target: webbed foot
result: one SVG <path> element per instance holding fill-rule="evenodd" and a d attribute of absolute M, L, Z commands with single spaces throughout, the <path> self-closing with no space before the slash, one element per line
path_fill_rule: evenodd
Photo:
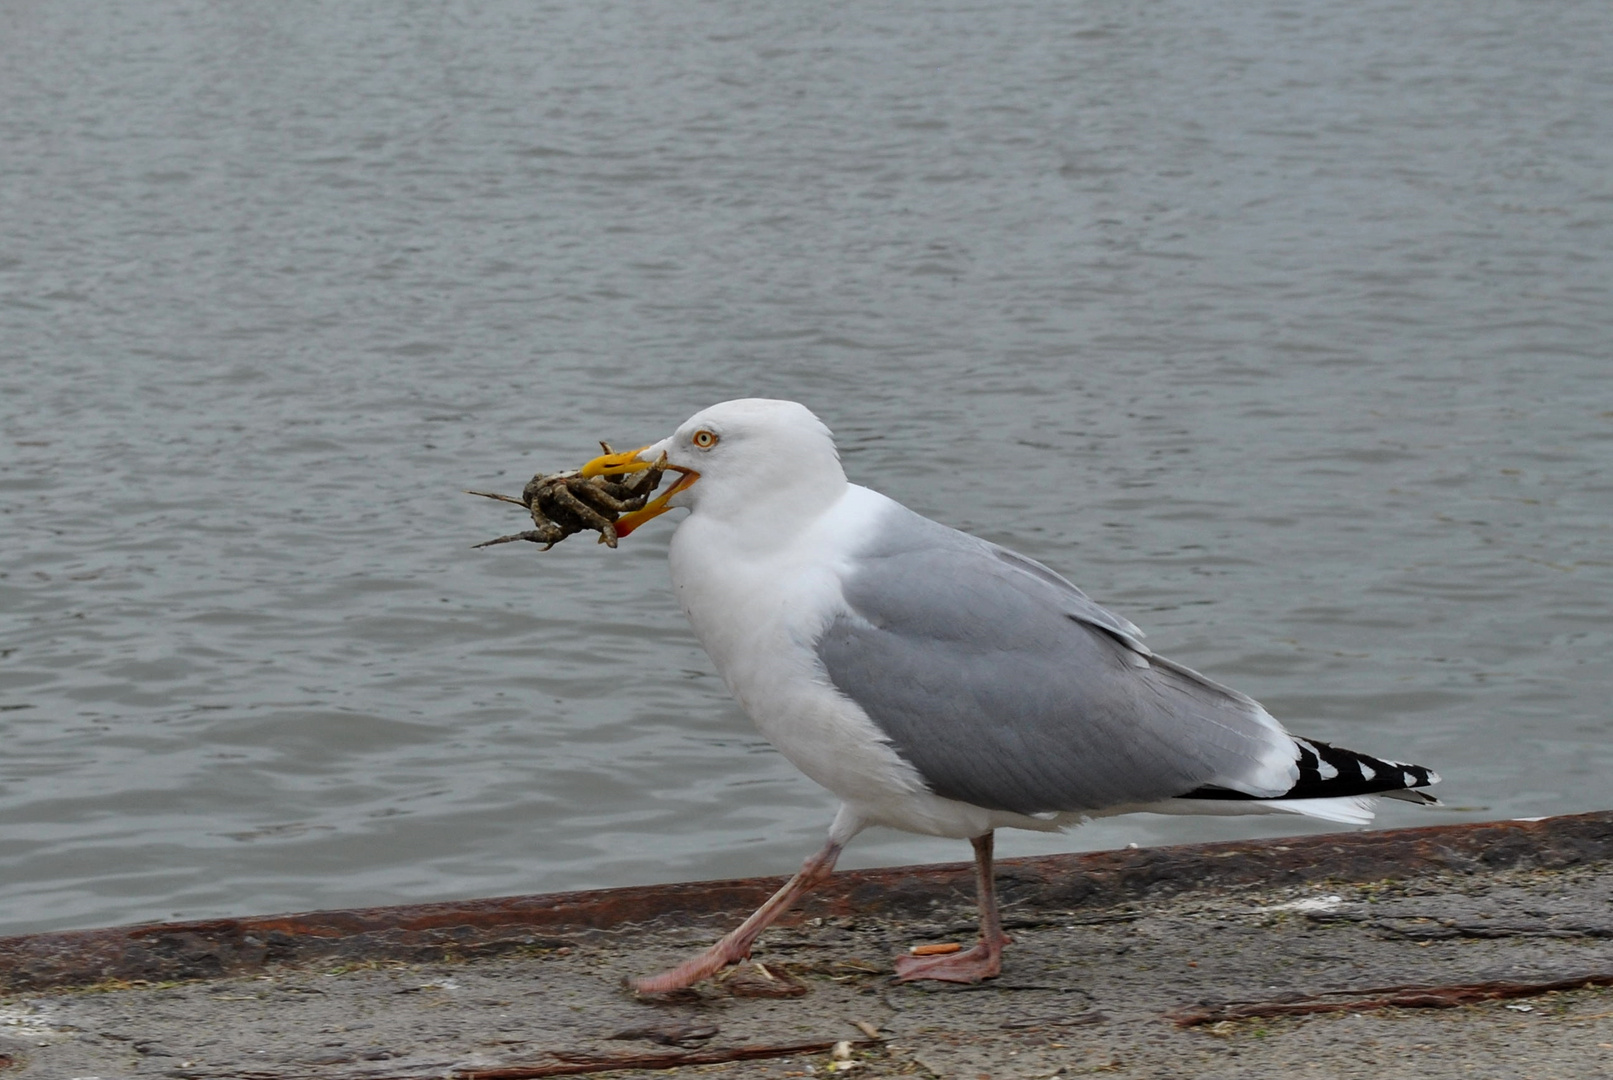
<path fill-rule="evenodd" d="M 993 944 L 983 941 L 970 950 L 942 955 L 924 956 L 902 955 L 895 958 L 896 982 L 929 980 L 964 983 L 973 983 L 998 976 L 1001 971 L 1002 946 L 1012 942 L 1005 934 Z"/>

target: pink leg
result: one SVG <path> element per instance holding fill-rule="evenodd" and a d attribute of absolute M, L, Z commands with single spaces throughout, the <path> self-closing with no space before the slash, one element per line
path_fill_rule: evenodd
<path fill-rule="evenodd" d="M 843 847 L 832 839 L 820 851 L 805 862 L 802 869 L 737 928 L 706 950 L 672 969 L 657 975 L 631 980 L 633 988 L 642 993 L 659 993 L 690 986 L 747 957 L 756 938 L 804 894 L 829 876 Z"/>
<path fill-rule="evenodd" d="M 1000 974 L 1002 947 L 1012 941 L 1002 931 L 995 894 L 992 863 L 994 834 L 989 832 L 972 840 L 976 858 L 976 878 L 980 917 L 980 943 L 969 951 L 928 957 L 898 956 L 895 960 L 897 980 L 902 982 L 926 979 L 951 982 L 974 983 Z"/>

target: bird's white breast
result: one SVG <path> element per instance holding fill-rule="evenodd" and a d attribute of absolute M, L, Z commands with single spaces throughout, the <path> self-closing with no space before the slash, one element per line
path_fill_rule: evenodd
<path fill-rule="evenodd" d="M 706 518 L 697 512 L 681 523 L 671 543 L 670 560 L 675 591 L 692 627 L 732 693 L 767 738 L 807 776 L 849 802 L 882 800 L 896 793 L 924 790 L 917 773 L 893 751 L 867 715 L 829 684 L 812 645 L 844 604 L 841 583 L 845 560 L 876 522 L 883 496 L 852 486 L 840 500 L 782 545 L 758 545 L 740 522 Z"/>
<path fill-rule="evenodd" d="M 970 805 L 933 794 L 913 765 L 899 756 L 864 710 L 832 685 L 817 656 L 814 643 L 835 616 L 846 609 L 842 585 L 854 553 L 896 504 L 877 492 L 851 485 L 844 496 L 784 545 L 756 545 L 741 524 L 692 513 L 675 532 L 669 553 L 674 589 L 695 632 L 731 692 L 765 737 L 807 776 L 842 799 L 857 820 L 936 836 L 971 837 L 1004 826 L 1047 830 L 1068 823 L 1064 816 L 1034 818 Z"/>

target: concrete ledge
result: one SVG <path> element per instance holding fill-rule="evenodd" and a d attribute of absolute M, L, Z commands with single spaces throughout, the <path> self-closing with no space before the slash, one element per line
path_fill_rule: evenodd
<path fill-rule="evenodd" d="M 251 973 L 271 965 L 391 959 L 416 961 L 569 944 L 590 933 L 633 927 L 727 926 L 750 912 L 783 883 L 782 876 L 452 902 L 144 925 L 0 938 L 0 993 L 88 985 L 111 979 L 161 981 Z M 1230 842 L 1002 860 L 997 869 L 1004 907 L 1068 910 L 1105 907 L 1212 887 L 1260 886 L 1266 888 L 1322 881 L 1366 882 L 1438 872 L 1475 873 L 1517 868 L 1553 869 L 1613 860 L 1613 810 L 1561 817 L 1243 842 Z M 869 913 L 891 919 L 926 917 L 939 906 L 972 897 L 972 868 L 967 862 L 840 872 L 810 897 L 784 926 L 806 919 Z"/>
<path fill-rule="evenodd" d="M 1547 819 L 1008 860 L 999 867 L 1010 946 L 1001 977 L 975 986 L 891 982 L 891 958 L 918 942 L 967 941 L 976 931 L 970 868 L 964 864 L 842 872 L 791 921 L 767 932 L 751 961 L 691 990 L 644 998 L 625 989 L 624 977 L 663 969 L 733 925 L 779 885 L 775 878 L 80 931 L 0 940 L 0 1080 L 504 1080 L 656 1070 L 703 1080 L 782 1080 L 856 1069 L 855 1076 L 1026 1080 L 1085 1074 L 1152 1080 L 1162 1076 L 1234 1080 L 1306 1075 L 1371 1080 L 1411 1067 L 1424 1080 L 1496 1076 L 1613 1077 L 1613 812 Z"/>

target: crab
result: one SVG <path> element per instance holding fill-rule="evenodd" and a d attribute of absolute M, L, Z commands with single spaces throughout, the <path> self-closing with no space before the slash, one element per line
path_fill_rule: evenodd
<path fill-rule="evenodd" d="M 525 486 L 520 498 L 489 492 L 473 491 L 469 493 L 523 506 L 530 511 L 535 529 L 496 538 L 474 546 L 481 547 L 521 540 L 544 544 L 545 551 L 572 534 L 591 529 L 600 533 L 600 541 L 613 549 L 617 547 L 616 520 L 622 513 L 642 509 L 659 483 L 665 470 L 665 454 L 659 460 L 629 481 L 617 481 L 605 476 L 583 477 L 577 470 L 535 475 Z M 608 443 L 600 442 L 607 455 L 614 453 Z"/>

